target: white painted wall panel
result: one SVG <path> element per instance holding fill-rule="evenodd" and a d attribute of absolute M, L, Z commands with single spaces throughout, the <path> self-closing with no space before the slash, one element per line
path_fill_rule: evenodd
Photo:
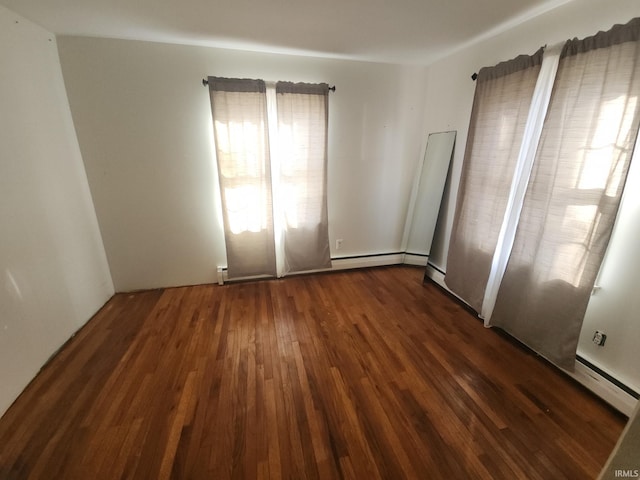
<path fill-rule="evenodd" d="M 64 88 L 54 35 L 0 6 L 0 215 L 0 385 L 0 414 L 4 412 L 52 354 L 113 295 L 113 287 Z"/>
<path fill-rule="evenodd" d="M 336 238 L 344 239 L 342 250 L 331 252 L 335 256 L 400 252 L 412 182 L 427 134 L 422 127 L 425 85 L 423 68 L 295 56 L 278 55 L 134 41 L 61 36 L 58 41 L 68 95 L 114 281 L 117 291 L 217 281 L 216 267 L 226 265 L 216 172 L 213 159 L 211 117 L 208 90 L 199 83 L 207 75 L 328 83 L 338 88 L 330 94 L 328 192 L 329 226 L 332 249 Z"/>

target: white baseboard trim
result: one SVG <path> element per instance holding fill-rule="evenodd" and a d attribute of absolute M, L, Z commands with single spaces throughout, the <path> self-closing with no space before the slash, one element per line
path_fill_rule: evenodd
<path fill-rule="evenodd" d="M 453 294 L 447 287 L 444 281 L 444 277 L 445 277 L 444 273 L 437 269 L 431 264 L 427 264 L 426 269 L 426 276 L 428 277 L 440 286 L 449 292 Z"/>
<path fill-rule="evenodd" d="M 250 276 L 234 278 L 233 280 L 229 279 L 228 274 L 226 267 L 218 267 L 217 281 L 218 285 L 223 285 L 231 281 L 243 281 L 260 280 L 264 280 L 274 278 L 269 275 L 262 275 Z"/>
<path fill-rule="evenodd" d="M 415 254 L 409 253 L 404 253 L 404 261 L 401 263 L 416 266 L 421 266 L 426 267 L 428 262 L 428 256 L 424 255 Z"/>
<path fill-rule="evenodd" d="M 574 373 L 564 370 L 563 371 L 614 408 L 629 417 L 636 407 L 638 400 L 598 373 L 577 360 Z"/>
<path fill-rule="evenodd" d="M 583 363 L 576 361 L 575 371 L 571 372 L 558 367 L 557 368 L 572 378 L 599 397 L 614 408 L 629 417 L 637 404 L 638 400 L 621 388 Z M 444 274 L 432 266 L 427 264 L 426 275 L 438 285 L 461 300 L 455 293 L 448 289 L 444 281 Z"/>
<path fill-rule="evenodd" d="M 425 275 L 428 277 L 438 285 L 449 293 L 457 298 L 462 302 L 466 304 L 466 302 L 456 294 L 448 288 L 444 280 L 445 276 L 442 272 L 438 270 L 430 264 L 427 264 Z"/>
<path fill-rule="evenodd" d="M 382 266 L 388 266 L 406 263 L 404 253 L 391 253 L 387 254 L 378 254 L 339 258 L 332 258 L 332 268 L 326 269 L 311 270 L 302 272 L 290 273 L 285 276 L 287 276 L 334 271 Z M 217 269 L 217 282 L 220 286 L 230 281 L 226 267 L 219 266 Z M 236 278 L 232 281 L 241 281 L 267 279 L 274 277 L 263 275 L 255 276 Z M 408 264 L 414 265 L 413 262 Z M 424 264 L 426 266 L 426 258 Z"/>
<path fill-rule="evenodd" d="M 402 264 L 404 260 L 405 254 L 401 253 L 388 253 L 390 254 L 366 255 L 353 257 L 335 258 L 332 259 L 332 270 L 340 270 L 372 267 L 394 265 Z"/>

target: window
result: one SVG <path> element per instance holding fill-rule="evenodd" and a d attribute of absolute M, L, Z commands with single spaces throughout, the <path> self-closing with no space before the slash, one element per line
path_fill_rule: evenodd
<path fill-rule="evenodd" d="M 494 171 L 491 156 L 478 147 L 474 138 L 468 143 L 445 279 L 449 286 L 483 315 L 487 324 L 501 327 L 558 365 L 572 369 L 582 320 L 613 227 L 640 122 L 640 61 L 640 18 L 585 39 L 566 41 L 559 56 L 545 52 L 541 72 L 550 58 L 557 57 L 557 74 L 537 76 L 536 92 L 552 86 L 549 98 L 542 102 L 543 108 L 536 108 L 537 93 L 533 94 L 522 141 L 515 132 L 511 136 L 521 147 L 509 160 L 515 174 L 506 178 L 509 188 L 508 200 L 492 211 L 481 204 L 466 206 L 472 199 L 502 195 L 506 189 L 478 180 L 472 165 L 476 156 L 481 156 L 490 174 L 503 175 L 504 167 Z M 501 138 L 506 133 L 497 121 L 503 118 L 493 99 L 486 98 L 479 74 L 473 113 L 470 132 L 487 125 L 476 126 L 482 117 L 475 111 L 482 106 L 497 127 L 487 133 L 490 139 Z M 472 238 L 490 238 L 489 249 L 482 249 Z M 475 197 L 468 196 L 465 185 L 478 185 Z M 503 87 L 496 98 L 515 95 Z M 519 91 L 523 97 L 531 95 L 527 86 Z M 542 127 L 539 132 L 533 127 L 538 121 Z"/>
<path fill-rule="evenodd" d="M 326 200 L 328 85 L 280 82 L 269 88 L 263 80 L 230 79 L 209 76 L 209 83 L 222 203 L 229 278 L 239 278 L 263 275 L 280 276 L 289 273 L 330 267 L 330 257 Z M 275 102 L 269 100 L 275 93 Z"/>

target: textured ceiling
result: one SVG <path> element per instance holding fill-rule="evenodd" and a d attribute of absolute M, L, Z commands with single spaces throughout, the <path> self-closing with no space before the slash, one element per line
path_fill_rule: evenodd
<path fill-rule="evenodd" d="M 201 45 L 280 53 L 291 53 L 403 64 L 426 64 L 478 39 L 498 32 L 565 3 L 571 0 L 326 0 L 321 2 L 306 0 L 0 0 L 1 4 L 58 35 L 73 35 L 118 38 Z"/>

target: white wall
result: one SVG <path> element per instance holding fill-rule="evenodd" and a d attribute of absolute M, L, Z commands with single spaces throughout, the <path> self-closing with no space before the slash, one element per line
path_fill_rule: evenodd
<path fill-rule="evenodd" d="M 475 85 L 469 76 L 483 66 L 493 65 L 523 53 L 533 53 L 542 45 L 555 43 L 574 37 L 582 38 L 594 34 L 599 30 L 608 30 L 614 23 L 624 23 L 640 15 L 640 3 L 636 0 L 582 0 L 569 3 L 491 39 L 470 46 L 430 66 L 427 75 L 428 88 L 426 106 L 427 114 L 426 131 L 458 130 L 452 173 L 429 262 L 446 272 L 446 258 L 453 215 Z M 640 371 L 637 354 L 637 346 L 640 341 L 640 323 L 637 312 L 637 287 L 640 268 L 640 251 L 637 247 L 640 219 L 639 201 L 626 199 L 611 246 L 615 253 L 609 252 L 600 282 L 603 288 L 593 299 L 587 313 L 578 352 L 608 373 L 638 390 L 640 386 Z M 591 345 L 591 336 L 597 327 L 609 335 L 605 347 L 597 349 Z M 640 191 L 640 175 L 636 175 L 627 185 L 627 190 Z"/>
<path fill-rule="evenodd" d="M 612 237 L 596 284 L 599 288 L 591 298 L 585 317 L 579 343 L 578 353 L 586 359 L 614 376 L 629 387 L 640 393 L 640 358 L 638 354 L 640 343 L 640 255 L 639 241 L 640 235 L 640 153 L 636 147 L 636 153 L 631 165 L 619 213 Z M 592 341 L 593 334 L 597 329 L 608 335 L 604 347 L 597 346 Z"/>
<path fill-rule="evenodd" d="M 108 300 L 114 292 L 66 96 L 54 36 L 0 5 L 0 180 L 0 415 L 4 412 L 53 353 Z"/>
<path fill-rule="evenodd" d="M 328 191 L 330 236 L 333 251 L 336 237 L 344 239 L 343 248 L 332 255 L 343 256 L 400 251 L 413 176 L 427 135 L 422 126 L 424 99 L 424 69 L 358 62 L 268 54 L 133 41 L 61 36 L 58 41 L 67 91 L 115 285 L 117 291 L 215 281 L 217 265 L 226 265 L 215 165 L 212 160 L 211 119 L 208 91 L 200 82 L 207 75 L 315 82 L 335 84 L 338 90 L 330 95 Z"/>

